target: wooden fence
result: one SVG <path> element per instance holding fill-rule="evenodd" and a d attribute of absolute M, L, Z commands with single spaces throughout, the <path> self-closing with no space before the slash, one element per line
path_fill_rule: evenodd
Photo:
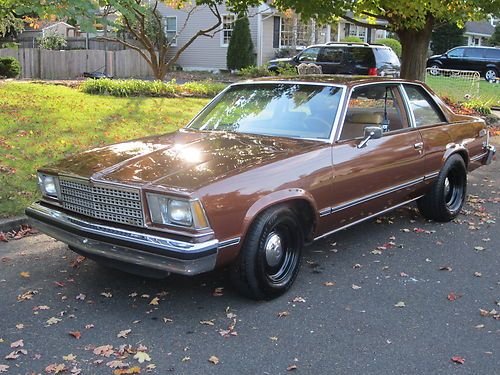
<path fill-rule="evenodd" d="M 84 72 L 104 71 L 105 61 L 105 51 L 101 50 L 72 50 L 52 51 L 40 49 L 26 48 L 19 48 L 18 50 L 8 49 L 0 49 L 0 57 L 9 56 L 15 57 L 20 62 L 22 69 L 20 78 L 39 79 L 74 79 L 83 77 Z M 148 64 L 140 55 L 136 50 L 122 50 L 120 51 L 108 51 L 108 73 L 112 75 L 116 78 L 153 78 L 152 72 Z"/>

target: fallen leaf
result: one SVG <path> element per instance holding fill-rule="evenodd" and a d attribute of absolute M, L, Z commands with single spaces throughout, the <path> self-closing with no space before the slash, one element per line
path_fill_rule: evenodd
<path fill-rule="evenodd" d="M 57 374 L 62 372 L 67 371 L 65 364 L 50 364 L 45 368 L 45 372 Z"/>
<path fill-rule="evenodd" d="M 158 305 L 159 303 L 159 299 L 158 297 L 154 297 L 150 302 L 149 304 L 152 305 Z"/>
<path fill-rule="evenodd" d="M 77 300 L 81 300 L 81 301 L 85 300 L 86 296 L 86 295 L 81 293 L 79 294 L 74 298 Z"/>
<path fill-rule="evenodd" d="M 113 372 L 114 375 L 118 375 L 135 374 L 139 374 L 141 370 L 139 367 L 130 367 L 132 368 L 124 369 L 115 369 Z"/>
<path fill-rule="evenodd" d="M 399 308 L 403 308 L 407 306 L 406 305 L 404 301 L 401 301 L 397 302 L 394 306 Z"/>
<path fill-rule="evenodd" d="M 442 266 L 438 268 L 440 269 L 438 270 L 451 271 L 452 271 L 452 267 L 448 266 Z"/>
<path fill-rule="evenodd" d="M 101 293 L 100 294 L 100 295 L 105 297 L 108 298 L 112 298 L 112 296 L 113 296 L 111 292 L 103 292 Z"/>
<path fill-rule="evenodd" d="M 76 339 L 80 339 L 81 337 L 81 332 L 77 331 L 70 331 L 69 334 L 70 335 L 74 337 Z"/>
<path fill-rule="evenodd" d="M 78 357 L 72 353 L 62 357 L 65 361 L 73 361 Z"/>
<path fill-rule="evenodd" d="M 201 319 L 200 324 L 210 326 L 214 326 L 214 320 L 216 319 L 211 319 L 213 320 L 202 320 Z"/>
<path fill-rule="evenodd" d="M 93 352 L 94 354 L 106 357 L 109 357 L 114 353 L 112 345 L 105 345 L 97 347 L 93 350 Z"/>
<path fill-rule="evenodd" d="M 291 301 L 295 303 L 301 302 L 304 303 L 307 301 L 302 297 L 298 296 L 296 297 Z"/>
<path fill-rule="evenodd" d="M 190 360 L 191 358 L 188 356 L 186 356 L 182 358 L 181 362 L 186 362 Z"/>
<path fill-rule="evenodd" d="M 478 271 L 474 272 L 474 276 L 477 277 L 481 277 L 482 275 L 482 273 L 480 272 L 476 272 Z"/>
<path fill-rule="evenodd" d="M 474 327 L 477 329 L 481 329 L 485 327 L 485 325 L 483 324 L 479 324 Z"/>
<path fill-rule="evenodd" d="M 452 292 L 448 294 L 447 299 L 450 301 L 454 301 L 462 296 L 459 295 L 456 295 L 454 292 Z"/>
<path fill-rule="evenodd" d="M 13 351 L 6 356 L 4 358 L 8 360 L 14 360 L 18 358 L 19 358 L 20 354 L 19 356 L 18 351 Z"/>
<path fill-rule="evenodd" d="M 272 341 L 278 341 L 278 337 L 274 336 L 272 336 L 268 338 Z"/>
<path fill-rule="evenodd" d="M 24 278 L 29 278 L 30 276 L 30 272 L 26 272 L 27 271 L 23 272 L 20 272 L 20 276 Z"/>
<path fill-rule="evenodd" d="M 13 348 L 17 348 L 24 347 L 24 344 L 23 339 L 21 339 L 19 340 L 14 342 L 10 344 L 10 347 Z"/>
<path fill-rule="evenodd" d="M 217 297 L 223 296 L 223 292 L 224 288 L 222 287 L 217 287 L 219 288 L 215 288 L 212 294 L 212 296 Z"/>
<path fill-rule="evenodd" d="M 326 286 L 330 287 L 331 286 L 335 286 L 336 284 L 336 282 L 328 281 L 326 282 L 324 282 L 323 285 Z"/>
<path fill-rule="evenodd" d="M 465 360 L 463 357 L 458 356 L 454 356 L 451 358 L 451 362 L 452 361 L 459 364 L 464 364 Z"/>
<path fill-rule="evenodd" d="M 169 323 L 173 322 L 173 319 L 172 319 L 168 317 L 163 317 L 164 324 L 165 322 L 166 324 Z"/>
<path fill-rule="evenodd" d="M 94 325 L 92 324 L 87 324 L 86 326 L 85 324 L 85 329 L 90 329 L 94 328 Z"/>
<path fill-rule="evenodd" d="M 287 368 L 287 371 L 292 371 L 297 369 L 298 368 L 297 365 L 293 364 L 291 366 L 290 364 Z"/>
<path fill-rule="evenodd" d="M 278 314 L 277 314 L 279 318 L 285 317 L 290 315 L 291 314 L 287 311 L 281 311 L 283 312 L 278 312 Z"/>
<path fill-rule="evenodd" d="M 138 351 L 134 356 L 133 358 L 138 360 L 138 362 L 142 364 L 143 363 L 146 361 L 148 361 L 148 363 L 151 359 L 150 357 L 147 353 L 140 351 Z"/>
<path fill-rule="evenodd" d="M 476 246 L 473 248 L 477 251 L 483 251 L 484 249 L 484 247 L 480 246 Z"/>
<path fill-rule="evenodd" d="M 127 338 L 129 333 L 133 330 L 130 329 L 128 329 L 120 331 L 117 335 L 118 338 Z"/>
<path fill-rule="evenodd" d="M 0 372 L 7 372 L 7 370 L 11 367 L 9 366 L 0 364 Z"/>
<path fill-rule="evenodd" d="M 220 361 L 218 357 L 212 355 L 208 360 L 210 362 L 215 365 L 217 365 Z"/>
<path fill-rule="evenodd" d="M 106 366 L 107 366 L 113 369 L 128 367 L 130 365 L 127 363 L 122 362 L 124 361 L 118 360 L 113 360 L 108 362 L 107 361 Z"/>
<path fill-rule="evenodd" d="M 361 289 L 362 287 L 355 284 L 352 284 L 352 289 L 357 290 Z"/>
<path fill-rule="evenodd" d="M 46 321 L 46 324 L 49 326 L 56 324 L 61 321 L 61 319 L 54 317 L 52 317 L 50 318 Z"/>

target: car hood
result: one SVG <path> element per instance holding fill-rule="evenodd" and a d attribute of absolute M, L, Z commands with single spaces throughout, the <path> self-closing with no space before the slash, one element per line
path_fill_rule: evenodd
<path fill-rule="evenodd" d="M 293 60 L 293 58 L 279 58 L 271 60 L 270 59 L 269 63 L 273 63 L 288 62 L 292 62 Z"/>
<path fill-rule="evenodd" d="M 174 133 L 105 146 L 70 156 L 40 171 L 44 172 L 89 179 L 96 181 L 118 183 L 141 187 L 151 187 L 155 189 L 190 192 L 223 178 L 245 171 L 253 167 L 273 162 L 286 157 L 304 152 L 319 143 L 314 141 L 222 132 L 198 132 L 182 130 Z"/>

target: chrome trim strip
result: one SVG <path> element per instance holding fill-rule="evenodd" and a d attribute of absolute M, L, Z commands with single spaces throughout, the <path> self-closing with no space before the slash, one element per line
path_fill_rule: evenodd
<path fill-rule="evenodd" d="M 433 178 L 437 177 L 440 172 L 440 170 L 433 172 L 424 176 L 424 180 L 432 179 Z"/>
<path fill-rule="evenodd" d="M 43 206 L 37 203 L 33 203 L 26 211 L 32 210 L 37 214 L 48 218 L 60 223 L 71 227 L 75 229 L 120 240 L 125 240 L 157 248 L 161 250 L 165 250 L 184 253 L 195 253 L 218 247 L 218 240 L 215 239 L 200 243 L 192 243 L 160 237 L 153 235 L 141 233 L 93 223 L 83 220 L 77 218 L 60 211 Z"/>
<path fill-rule="evenodd" d="M 485 152 L 483 153 L 470 158 L 470 161 L 473 162 L 481 159 L 485 157 L 488 153 L 489 152 Z"/>
<path fill-rule="evenodd" d="M 219 248 L 219 249 L 231 246 L 236 245 L 240 243 L 241 237 L 238 237 L 223 241 L 221 241 L 218 246 Z"/>
<path fill-rule="evenodd" d="M 320 217 L 335 213 L 359 204 L 365 203 L 373 199 L 375 199 L 391 193 L 401 189 L 407 188 L 422 182 L 424 181 L 424 177 L 419 177 L 419 178 L 406 182 L 372 194 L 346 202 L 337 206 L 323 209 L 320 212 Z"/>
<path fill-rule="evenodd" d="M 417 197 L 388 208 L 376 213 L 341 227 L 333 230 L 317 237 L 312 240 L 314 241 L 318 240 L 335 233 L 337 232 L 348 228 L 362 222 L 378 216 L 387 212 L 410 203 L 422 197 L 423 195 Z"/>
<path fill-rule="evenodd" d="M 407 113 L 407 118 L 409 122 L 410 128 L 416 128 L 416 122 L 414 114 L 412 108 L 411 109 L 409 98 L 404 87 L 402 83 L 401 82 L 398 86 L 399 91 L 404 103 L 405 108 Z"/>

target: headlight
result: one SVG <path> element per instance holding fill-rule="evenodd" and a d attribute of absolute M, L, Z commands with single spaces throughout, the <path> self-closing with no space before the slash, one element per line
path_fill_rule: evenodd
<path fill-rule="evenodd" d="M 152 222 L 158 224 L 171 224 L 200 229 L 208 227 L 208 223 L 203 210 L 199 201 L 192 201 L 174 198 L 158 194 L 146 193 L 151 219 Z"/>
<path fill-rule="evenodd" d="M 42 194 L 46 196 L 57 198 L 57 188 L 56 177 L 39 173 L 38 176 L 38 181 Z"/>

